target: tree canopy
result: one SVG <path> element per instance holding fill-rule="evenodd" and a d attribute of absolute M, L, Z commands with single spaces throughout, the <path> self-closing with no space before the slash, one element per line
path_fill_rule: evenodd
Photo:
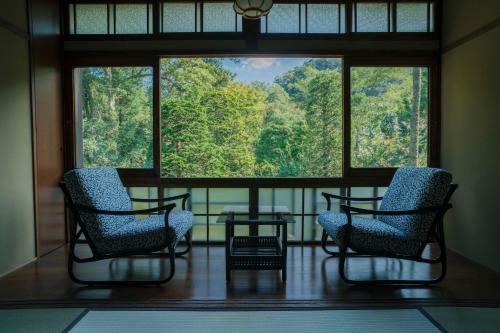
<path fill-rule="evenodd" d="M 340 59 L 312 58 L 276 77 L 273 83 L 256 82 L 250 83 L 240 82 L 219 58 L 168 58 L 161 61 L 161 170 L 164 177 L 311 177 L 333 177 L 342 175 L 343 122 L 342 117 L 342 64 Z M 351 70 L 351 158 L 353 167 L 381 167 L 407 165 L 425 165 L 427 154 L 427 70 L 422 68 L 356 67 Z M 84 166 L 152 167 L 152 69 L 137 67 L 80 68 L 78 78 L 77 104 L 82 116 L 82 158 Z"/>

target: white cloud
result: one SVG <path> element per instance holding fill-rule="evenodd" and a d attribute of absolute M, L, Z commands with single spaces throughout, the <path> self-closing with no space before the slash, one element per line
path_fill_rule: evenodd
<path fill-rule="evenodd" d="M 280 62 L 275 58 L 248 58 L 247 60 L 243 62 L 243 68 L 250 68 L 256 70 L 262 70 L 268 68 L 272 66 L 279 66 Z"/>

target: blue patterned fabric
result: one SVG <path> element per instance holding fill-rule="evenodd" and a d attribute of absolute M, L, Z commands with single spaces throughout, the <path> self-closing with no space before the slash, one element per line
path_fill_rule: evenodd
<path fill-rule="evenodd" d="M 379 210 L 413 210 L 433 206 L 441 206 L 450 188 L 452 178 L 451 174 L 442 169 L 430 168 L 403 167 L 398 169 L 393 178 L 385 194 Z M 421 215 L 389 216 L 378 216 L 379 220 L 396 228 L 411 238 L 417 239 L 424 242 L 428 236 L 428 232 L 437 213 L 429 213 Z"/>
<path fill-rule="evenodd" d="M 115 216 L 80 212 L 82 222 L 97 250 L 102 254 L 112 254 L 117 252 L 156 248 L 166 244 L 166 242 L 178 242 L 187 231 L 191 229 L 194 219 L 192 213 L 187 211 L 171 212 L 169 216 L 169 230 L 165 230 L 164 215 L 155 215 L 142 219 L 138 219 L 134 215 L 126 216 Z M 132 203 L 122 183 L 116 170 L 112 168 L 83 168 L 69 171 L 63 176 L 69 193 L 74 203 L 101 210 L 128 211 L 132 210 Z"/>
<path fill-rule="evenodd" d="M 354 250 L 381 252 L 389 252 L 404 255 L 417 255 L 422 243 L 426 240 L 436 213 L 426 213 L 428 214 L 397 216 L 379 216 L 373 219 L 353 215 L 351 234 L 351 246 Z M 451 175 L 445 170 L 433 168 L 404 167 L 398 169 L 381 203 L 380 210 L 414 210 L 427 207 L 442 205 L 450 187 L 452 179 Z M 318 222 L 335 242 L 343 246 L 346 242 L 346 232 L 347 218 L 344 213 L 336 213 L 329 211 L 324 211 L 319 214 Z"/>
<path fill-rule="evenodd" d="M 163 246 L 167 243 L 172 243 L 177 244 L 192 227 L 194 219 L 193 213 L 186 211 L 180 211 L 178 212 L 171 212 L 168 219 L 169 225 L 169 230 L 165 229 L 164 215 L 154 215 L 140 219 L 136 219 L 133 223 L 129 223 L 116 230 L 107 236 L 106 241 L 106 253 L 117 253 L 125 251 L 131 251 L 153 249 Z"/>
<path fill-rule="evenodd" d="M 355 250 L 379 252 L 387 252 L 405 255 L 413 255 L 417 253 L 421 243 L 407 238 L 405 234 L 395 228 L 376 219 L 357 216 L 353 216 L 351 232 L 351 240 L 350 247 Z M 328 211 L 324 211 L 319 214 L 318 222 L 338 245 L 345 245 L 346 239 L 347 218 L 345 214 Z"/>
<path fill-rule="evenodd" d="M 83 168 L 69 171 L 64 176 L 65 183 L 72 200 L 74 203 L 102 210 L 106 210 L 123 211 L 132 210 L 132 204 L 130 198 L 123 185 L 116 170 L 112 168 Z M 134 216 L 114 216 L 81 212 L 80 216 L 90 237 L 100 252 L 107 247 L 105 240 L 108 235 L 124 225 L 134 221 Z"/>

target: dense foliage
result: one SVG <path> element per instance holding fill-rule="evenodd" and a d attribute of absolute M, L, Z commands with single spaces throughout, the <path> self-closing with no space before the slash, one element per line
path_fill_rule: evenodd
<path fill-rule="evenodd" d="M 82 87 L 75 92 L 77 110 L 81 113 L 81 127 L 83 143 L 82 152 L 78 153 L 81 157 L 83 166 L 89 167 L 97 166 L 132 167 L 152 167 L 152 122 L 151 118 L 152 110 L 152 69 L 138 67 L 120 68 L 103 67 L 78 69 L 76 77 L 78 79 L 76 87 Z"/>
<path fill-rule="evenodd" d="M 237 81 L 234 74 L 224 67 L 221 59 L 187 58 L 162 59 L 161 68 L 161 156 L 162 175 L 168 177 L 321 176 L 342 176 L 342 88 L 341 61 L 337 59 L 311 59 L 275 78 L 274 84 L 256 82 L 249 84 Z M 427 71 L 420 68 L 360 68 L 352 69 L 351 77 L 351 132 L 352 140 L 351 155 L 353 167 L 376 167 L 426 164 L 427 138 Z M 126 167 L 152 167 L 152 103 L 151 70 L 146 68 L 87 68 L 80 70 L 80 109 L 83 117 L 83 162 L 85 166 L 108 165 Z"/>

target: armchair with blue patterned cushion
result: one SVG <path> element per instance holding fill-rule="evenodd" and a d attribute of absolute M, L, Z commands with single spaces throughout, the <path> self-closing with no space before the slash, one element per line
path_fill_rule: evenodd
<path fill-rule="evenodd" d="M 342 279 L 350 284 L 428 284 L 440 282 L 446 275 L 446 250 L 443 227 L 443 217 L 447 210 L 451 208 L 449 201 L 458 185 L 452 183 L 452 175 L 442 169 L 430 168 L 404 167 L 397 170 L 384 196 L 372 198 L 356 198 L 323 193 L 327 201 L 327 210 L 319 214 L 318 222 L 323 228 L 322 247 L 328 254 L 339 257 L 339 272 Z M 377 256 L 404 259 L 431 264 L 441 264 L 441 274 L 436 278 L 425 280 L 352 280 L 347 277 L 345 271 L 346 258 L 358 256 Z M 432 242 L 437 242 L 440 250 L 439 256 L 434 258 L 424 258 L 423 253 L 426 246 Z M 354 202 L 381 201 L 379 210 L 364 209 L 351 206 Z M 331 199 L 341 200 L 341 213 L 331 212 Z M 327 240 L 329 236 L 339 248 L 338 253 L 327 249 Z M 372 214 L 373 218 L 359 216 Z"/>
<path fill-rule="evenodd" d="M 136 199 L 130 198 L 115 168 L 83 168 L 72 170 L 66 173 L 60 185 L 65 195 L 66 203 L 74 216 L 70 224 L 70 253 L 68 259 L 68 272 L 73 281 L 83 284 L 92 285 L 136 285 L 159 284 L 169 281 L 175 273 L 175 256 L 186 254 L 191 248 L 191 231 L 194 219 L 193 214 L 185 209 L 186 200 L 190 197 L 188 193 L 173 197 L 158 199 Z M 138 256 L 170 257 L 170 273 L 167 277 L 156 280 L 138 281 L 132 280 L 122 281 L 85 281 L 75 276 L 73 269 L 74 263 L 83 263 L 112 258 Z M 83 234 L 92 252 L 92 256 L 88 258 L 80 258 L 75 253 L 75 245 Z M 132 201 L 157 203 L 158 207 L 133 211 Z M 181 252 L 175 252 L 176 246 L 184 237 L 187 242 L 187 249 Z M 163 203 L 182 199 L 182 211 L 173 211 L 175 202 L 167 205 Z M 137 218 L 137 215 L 149 215 L 144 218 Z M 168 248 L 168 253 L 163 251 Z"/>

